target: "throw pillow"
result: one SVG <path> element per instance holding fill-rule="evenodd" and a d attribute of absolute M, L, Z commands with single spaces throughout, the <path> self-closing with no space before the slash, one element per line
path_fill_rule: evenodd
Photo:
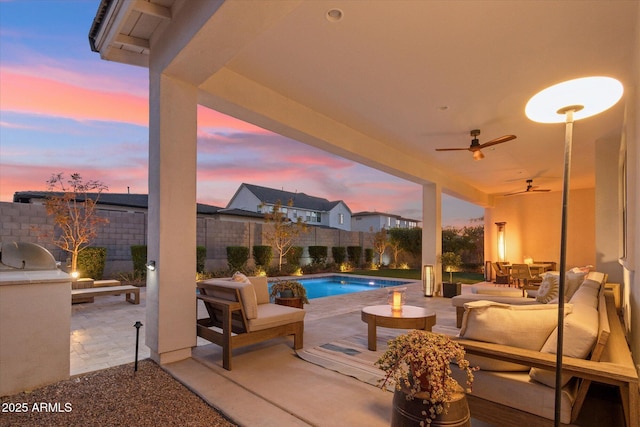
<path fill-rule="evenodd" d="M 588 273 L 588 270 L 586 271 L 579 269 L 573 269 L 566 272 L 565 277 L 565 301 L 570 300 L 573 295 L 580 286 L 584 280 Z"/>
<path fill-rule="evenodd" d="M 558 297 L 558 293 L 559 291 L 558 287 L 559 279 L 557 275 L 550 274 L 546 274 L 537 291 L 536 300 L 541 303 L 546 304 Z"/>
<path fill-rule="evenodd" d="M 232 277 L 232 280 L 236 282 L 249 282 L 249 280 L 245 274 L 239 272 L 235 272 Z"/>

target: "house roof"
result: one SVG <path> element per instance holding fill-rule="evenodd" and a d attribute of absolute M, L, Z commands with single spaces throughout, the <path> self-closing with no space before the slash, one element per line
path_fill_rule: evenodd
<path fill-rule="evenodd" d="M 274 204 L 280 201 L 284 206 L 291 201 L 293 208 L 307 209 L 307 210 L 328 212 L 341 203 L 351 212 L 347 204 L 343 200 L 331 201 L 327 199 L 308 195 L 301 192 L 293 192 L 275 189 L 251 184 L 243 183 L 240 188 L 245 187 L 255 195 L 262 203 L 269 204 Z"/>
<path fill-rule="evenodd" d="M 382 216 L 395 218 L 403 220 L 417 222 L 421 222 L 421 220 L 407 218 L 400 215 L 389 213 L 374 211 L 363 211 L 355 213 L 352 214 L 352 218 L 356 217 L 375 216 Z"/>
<path fill-rule="evenodd" d="M 148 194 L 112 193 L 104 192 L 99 194 L 98 205 L 106 205 L 123 207 L 128 208 L 148 209 Z M 22 191 L 14 193 L 13 202 L 20 203 L 29 203 L 31 199 L 45 199 L 48 195 L 55 194 L 63 194 L 58 192 L 36 191 Z M 197 203 L 197 214 L 209 215 L 217 213 L 224 208 L 211 205 Z M 86 193 L 90 198 L 95 200 L 99 193 Z M 237 212 L 233 213 L 223 212 L 229 214 L 240 214 Z"/>

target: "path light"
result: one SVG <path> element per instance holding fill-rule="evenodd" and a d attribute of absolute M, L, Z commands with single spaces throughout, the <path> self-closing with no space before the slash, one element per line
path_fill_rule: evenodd
<path fill-rule="evenodd" d="M 542 123 L 558 123 L 565 122 L 565 139 L 561 229 L 559 280 L 557 341 L 555 380 L 555 409 L 554 426 L 560 426 L 561 400 L 564 309 L 566 262 L 567 218 L 573 125 L 574 121 L 593 116 L 611 107 L 617 103 L 623 94 L 623 87 L 621 83 L 613 78 L 600 76 L 575 79 L 554 85 L 536 94 L 530 99 L 525 108 L 525 112 L 528 118 L 534 121 Z"/>
<path fill-rule="evenodd" d="M 423 272 L 422 279 L 424 295 L 426 297 L 433 297 L 435 289 L 435 271 L 433 265 L 423 265 Z"/>

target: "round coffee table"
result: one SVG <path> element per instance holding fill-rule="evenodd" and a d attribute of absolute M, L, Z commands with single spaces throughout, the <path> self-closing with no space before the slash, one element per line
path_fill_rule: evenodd
<path fill-rule="evenodd" d="M 361 312 L 361 319 L 368 324 L 368 349 L 374 352 L 377 348 L 376 342 L 377 336 L 376 330 L 377 326 L 399 329 L 418 329 L 430 331 L 436 322 L 436 314 L 426 308 L 404 305 L 401 311 L 392 311 L 390 305 L 377 305 L 364 307 Z"/>

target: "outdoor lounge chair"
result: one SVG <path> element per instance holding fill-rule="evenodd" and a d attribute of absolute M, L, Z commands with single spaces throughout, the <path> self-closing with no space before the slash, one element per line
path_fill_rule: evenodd
<path fill-rule="evenodd" d="M 197 335 L 207 340 L 223 347 L 223 367 L 228 370 L 232 369 L 231 361 L 233 349 L 278 337 L 294 335 L 294 349 L 301 349 L 303 345 L 304 321 L 305 311 L 301 309 L 270 303 L 267 281 L 266 277 L 253 277 L 245 281 L 241 282 L 228 279 L 214 279 L 196 283 L 199 290 L 197 298 L 203 302 L 209 317 L 197 320 Z"/>

